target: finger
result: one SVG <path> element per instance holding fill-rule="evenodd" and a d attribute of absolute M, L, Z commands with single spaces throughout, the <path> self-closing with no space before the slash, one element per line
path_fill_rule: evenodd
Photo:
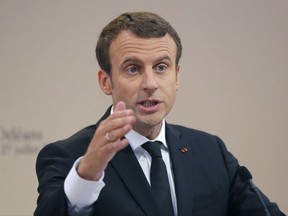
<path fill-rule="evenodd" d="M 132 126 L 131 124 L 127 124 L 122 127 L 117 128 L 106 133 L 104 137 L 105 139 L 108 143 L 110 142 L 114 142 L 115 140 L 122 139 L 131 129 L 132 131 Z"/>
<path fill-rule="evenodd" d="M 116 103 L 115 107 L 115 111 L 125 110 L 126 109 L 126 105 L 124 101 L 120 101 Z"/>
<path fill-rule="evenodd" d="M 106 121 L 107 122 L 113 119 L 121 118 L 134 115 L 134 114 L 133 110 L 129 109 L 125 109 L 123 110 L 118 110 L 116 111 L 114 110 L 113 114 L 112 114 L 107 118 L 102 122 Z"/>
<path fill-rule="evenodd" d="M 103 120 L 99 126 L 100 128 L 97 130 L 102 130 L 102 128 L 104 133 L 105 133 L 117 128 L 122 127 L 127 124 L 133 124 L 135 120 L 133 113 L 125 112 L 126 113 L 121 112 L 121 114 L 119 113 L 114 115 L 114 113 L 106 119 L 104 121 Z"/>
<path fill-rule="evenodd" d="M 118 140 L 115 141 L 108 144 L 103 147 L 103 151 L 107 153 L 105 154 L 112 156 L 112 158 L 114 154 L 118 151 L 126 147 L 129 143 L 127 139 L 125 137 L 124 139 Z"/>
<path fill-rule="evenodd" d="M 123 101 L 119 101 L 115 106 L 115 109 L 113 114 L 111 115 L 101 123 L 101 127 L 97 130 L 101 130 L 106 137 L 106 140 L 115 140 L 122 137 L 117 137 L 121 135 L 121 136 L 126 135 L 122 133 L 112 133 L 113 130 L 119 129 L 125 126 L 126 125 L 130 125 L 132 128 L 132 126 L 136 121 L 136 119 L 134 115 L 134 111 L 126 109 L 126 105 Z M 126 134 L 128 131 L 124 130 L 119 130 L 121 131 L 125 131 Z"/>

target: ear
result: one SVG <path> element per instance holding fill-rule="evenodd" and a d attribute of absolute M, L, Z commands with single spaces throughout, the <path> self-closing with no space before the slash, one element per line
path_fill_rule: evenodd
<path fill-rule="evenodd" d="M 101 89 L 104 93 L 104 94 L 109 95 L 113 94 L 112 93 L 112 83 L 110 77 L 107 72 L 106 72 L 101 69 L 100 71 L 99 69 L 98 76 L 98 82 Z"/>
<path fill-rule="evenodd" d="M 176 89 L 177 91 L 180 87 L 180 66 L 178 65 L 176 69 Z"/>

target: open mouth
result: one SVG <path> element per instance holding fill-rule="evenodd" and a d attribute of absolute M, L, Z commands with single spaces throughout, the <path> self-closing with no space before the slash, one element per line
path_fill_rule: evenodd
<path fill-rule="evenodd" d="M 157 101 L 153 101 L 155 100 L 151 101 L 144 101 L 140 103 L 141 105 L 145 107 L 149 107 L 157 105 L 161 102 Z"/>
<path fill-rule="evenodd" d="M 155 99 L 145 99 L 138 102 L 138 104 L 139 108 L 144 112 L 154 112 L 158 111 L 159 107 L 160 109 L 159 104 L 163 103 L 162 102 L 162 101 Z"/>

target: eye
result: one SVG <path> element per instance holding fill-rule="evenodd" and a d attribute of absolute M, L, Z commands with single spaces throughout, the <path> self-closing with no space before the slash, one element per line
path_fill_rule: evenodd
<path fill-rule="evenodd" d="M 131 74 L 134 74 L 138 72 L 138 67 L 134 66 L 130 66 L 127 68 L 127 72 Z"/>
<path fill-rule="evenodd" d="M 164 64 L 160 64 L 155 67 L 156 72 L 162 73 L 166 71 L 167 70 L 167 66 Z"/>

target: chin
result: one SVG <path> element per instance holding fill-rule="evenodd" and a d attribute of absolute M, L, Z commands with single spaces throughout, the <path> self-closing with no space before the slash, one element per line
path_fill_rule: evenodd
<path fill-rule="evenodd" d="M 156 118 L 152 116 L 148 118 L 143 118 L 138 120 L 139 124 L 140 125 L 144 127 L 149 128 L 156 126 L 162 123 L 163 118 Z"/>

